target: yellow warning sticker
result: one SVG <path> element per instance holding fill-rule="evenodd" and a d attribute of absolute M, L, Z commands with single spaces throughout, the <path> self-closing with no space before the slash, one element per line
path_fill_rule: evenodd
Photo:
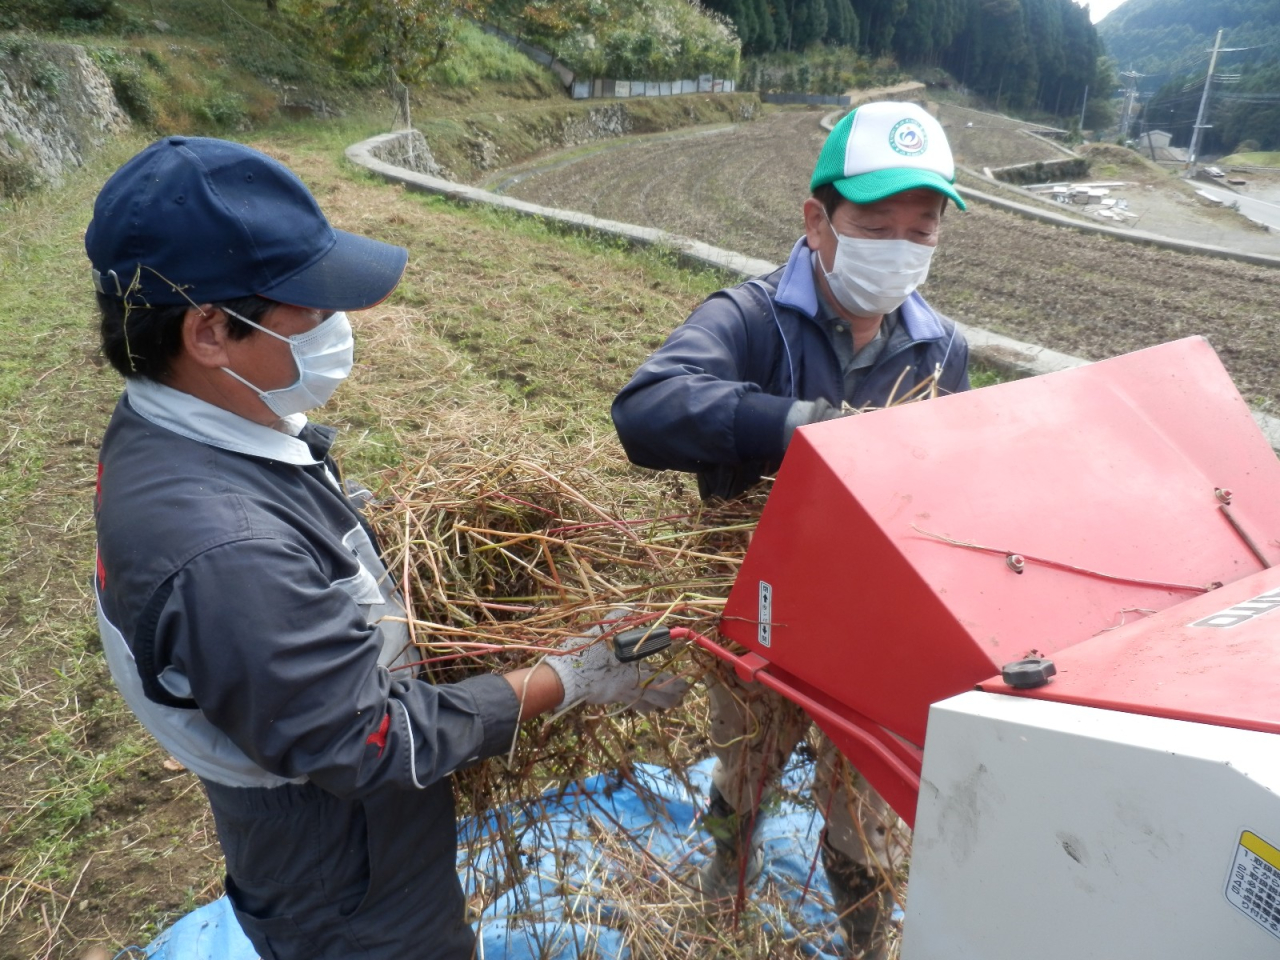
<path fill-rule="evenodd" d="M 1242 831 L 1225 893 L 1228 901 L 1243 913 L 1280 939 L 1280 849 L 1250 831 Z"/>

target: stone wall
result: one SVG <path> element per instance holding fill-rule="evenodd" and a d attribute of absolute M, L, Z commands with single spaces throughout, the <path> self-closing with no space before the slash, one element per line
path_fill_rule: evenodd
<path fill-rule="evenodd" d="M 128 128 L 129 120 L 115 98 L 108 78 L 81 47 L 72 44 L 36 42 L 16 35 L 0 35 L 0 195 L 19 193 L 43 184 L 58 184 L 64 172 L 82 164 L 94 149 Z"/>
<path fill-rule="evenodd" d="M 610 104 L 606 106 L 593 106 L 581 114 L 565 116 L 561 123 L 559 134 L 560 144 L 566 147 L 598 140 L 622 136 L 631 132 L 634 124 L 631 115 L 622 104 Z"/>
<path fill-rule="evenodd" d="M 433 176 L 439 176 L 441 172 L 439 165 L 435 161 L 423 133 L 415 130 L 401 132 L 394 136 L 381 140 L 370 149 L 370 153 L 377 159 L 394 166 Z"/>
<path fill-rule="evenodd" d="M 990 170 L 991 176 L 1000 181 L 1020 186 L 1082 179 L 1088 177 L 1090 164 L 1087 158 L 1075 156 L 1069 159 L 1058 159 L 1019 164 Z"/>

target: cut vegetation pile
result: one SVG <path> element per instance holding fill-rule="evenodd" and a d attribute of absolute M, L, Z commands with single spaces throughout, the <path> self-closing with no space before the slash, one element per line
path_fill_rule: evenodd
<path fill-rule="evenodd" d="M 672 498 L 667 482 L 602 479 L 585 461 L 590 449 L 561 447 L 554 465 L 533 452 L 535 434 L 515 425 L 503 442 L 508 452 L 486 453 L 468 436 L 437 440 L 423 464 L 384 476 L 377 500 L 367 509 L 393 572 L 405 589 L 409 627 L 430 680 L 445 684 L 481 673 L 532 666 L 567 642 L 572 650 L 609 641 L 617 632 L 641 625 L 688 626 L 702 633 L 712 633 L 759 513 L 759 502 L 704 509 L 690 496 Z M 636 757 L 636 716 L 616 710 L 589 707 L 545 724 L 523 726 L 508 757 L 464 770 L 456 780 L 469 812 L 479 812 L 600 771 L 628 768 Z M 701 748 L 684 712 L 675 711 L 663 720 L 664 736 L 645 742 L 646 759 L 681 770 Z M 695 681 L 706 668 L 687 646 L 653 658 L 653 665 Z"/>
<path fill-rule="evenodd" d="M 617 631 L 642 624 L 681 625 L 712 632 L 764 500 L 706 509 L 672 477 L 623 477 L 608 468 L 612 444 L 549 442 L 519 416 L 499 421 L 473 409 L 457 411 L 436 425 L 421 464 L 385 471 L 368 512 L 408 602 L 409 625 L 430 680 L 440 683 L 532 666 L 566 642 L 571 649 L 610 641 Z M 709 914 L 690 882 L 705 839 L 691 823 L 685 855 L 667 863 L 646 851 L 645 838 L 611 822 L 589 802 L 576 831 L 592 836 L 586 850 L 549 825 L 558 809 L 540 796 L 579 795 L 575 781 L 603 773 L 634 788 L 647 805 L 658 802 L 634 768 L 640 761 L 667 767 L 691 800 L 699 794 L 684 778 L 690 763 L 707 754 L 704 698 L 696 690 L 670 712 L 643 714 L 611 706 L 584 706 L 520 728 L 509 753 L 454 774 L 460 815 L 478 814 L 486 828 L 463 832 L 466 869 L 478 876 L 471 906 L 477 915 L 505 894 L 519 904 L 550 885 L 566 894 L 563 915 L 546 915 L 542 905 L 521 922 L 573 923 L 576 936 L 588 944 L 624 941 L 642 956 L 766 956 L 771 950 L 746 951 L 746 931 L 735 932 L 731 903 Z M 652 665 L 693 682 L 716 665 L 695 647 L 683 645 L 652 658 Z M 620 607 L 628 612 L 599 629 Z"/>

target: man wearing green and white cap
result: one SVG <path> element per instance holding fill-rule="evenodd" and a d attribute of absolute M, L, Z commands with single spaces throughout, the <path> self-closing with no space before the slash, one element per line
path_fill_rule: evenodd
<path fill-rule="evenodd" d="M 968 389 L 967 345 L 953 323 L 933 310 L 916 290 L 926 278 L 947 203 L 965 207 L 954 186 L 955 166 L 943 128 L 916 104 L 887 102 L 862 105 L 836 124 L 821 150 L 803 206 L 804 231 L 784 267 L 713 295 L 643 364 L 612 405 L 614 423 L 629 458 L 639 466 L 694 472 L 703 498 L 735 498 L 777 469 L 795 428 L 859 409 L 887 406 L 916 388 L 935 385 L 940 395 Z M 706 823 L 716 840 L 715 853 L 700 870 L 699 881 L 707 896 L 730 896 L 760 873 L 762 858 L 756 835 L 760 805 L 810 724 L 802 711 L 777 696 L 730 680 L 712 685 L 712 745 L 719 758 Z M 822 737 L 815 777 L 815 795 L 828 820 L 821 842 L 822 856 L 854 958 L 883 957 L 892 902 L 891 879 L 900 859 L 897 818 Z"/>

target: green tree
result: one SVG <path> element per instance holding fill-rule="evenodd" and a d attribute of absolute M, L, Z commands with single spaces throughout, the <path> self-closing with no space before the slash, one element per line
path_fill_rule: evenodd
<path fill-rule="evenodd" d="M 445 56 L 453 39 L 457 5 L 447 0 L 339 0 L 331 4 L 320 0 L 301 0 L 298 14 L 324 33 L 338 59 L 351 70 L 384 77 L 398 113 L 397 123 L 406 127 L 410 125 L 408 86 L 423 82 L 428 70 Z"/>
<path fill-rule="evenodd" d="M 791 50 L 792 34 L 791 5 L 788 0 L 773 0 L 774 30 L 776 41 L 775 50 Z"/>
<path fill-rule="evenodd" d="M 904 62 L 925 64 L 931 62 L 937 47 L 945 47 L 950 38 L 942 36 L 942 32 L 936 29 L 940 18 L 940 0 L 913 0 L 902 19 L 895 27 L 894 46 L 898 55 Z"/>
<path fill-rule="evenodd" d="M 804 49 L 820 41 L 825 37 L 827 28 L 827 13 L 826 0 L 797 0 L 794 8 L 792 41 L 796 49 Z"/>
<path fill-rule="evenodd" d="M 1118 79 L 1114 62 L 1106 57 L 1099 57 L 1095 64 L 1095 69 L 1088 102 L 1085 112 L 1084 125 L 1086 129 L 1097 131 L 1106 129 L 1116 122 L 1117 112 L 1114 93 L 1118 86 Z"/>
<path fill-rule="evenodd" d="M 754 5 L 753 13 L 757 26 L 757 30 L 755 38 L 755 48 L 762 52 L 777 50 L 778 42 L 774 19 L 771 12 L 768 0 L 744 0 L 745 3 L 750 3 Z"/>
<path fill-rule="evenodd" d="M 825 39 L 829 43 L 840 46 L 856 47 L 858 40 L 858 23 L 857 16 L 847 0 L 827 0 L 827 30 Z"/>
<path fill-rule="evenodd" d="M 895 33 L 898 24 L 908 12 L 909 6 L 908 0 L 855 0 L 853 6 L 863 27 L 862 40 L 868 50 L 874 54 L 892 53 Z"/>

